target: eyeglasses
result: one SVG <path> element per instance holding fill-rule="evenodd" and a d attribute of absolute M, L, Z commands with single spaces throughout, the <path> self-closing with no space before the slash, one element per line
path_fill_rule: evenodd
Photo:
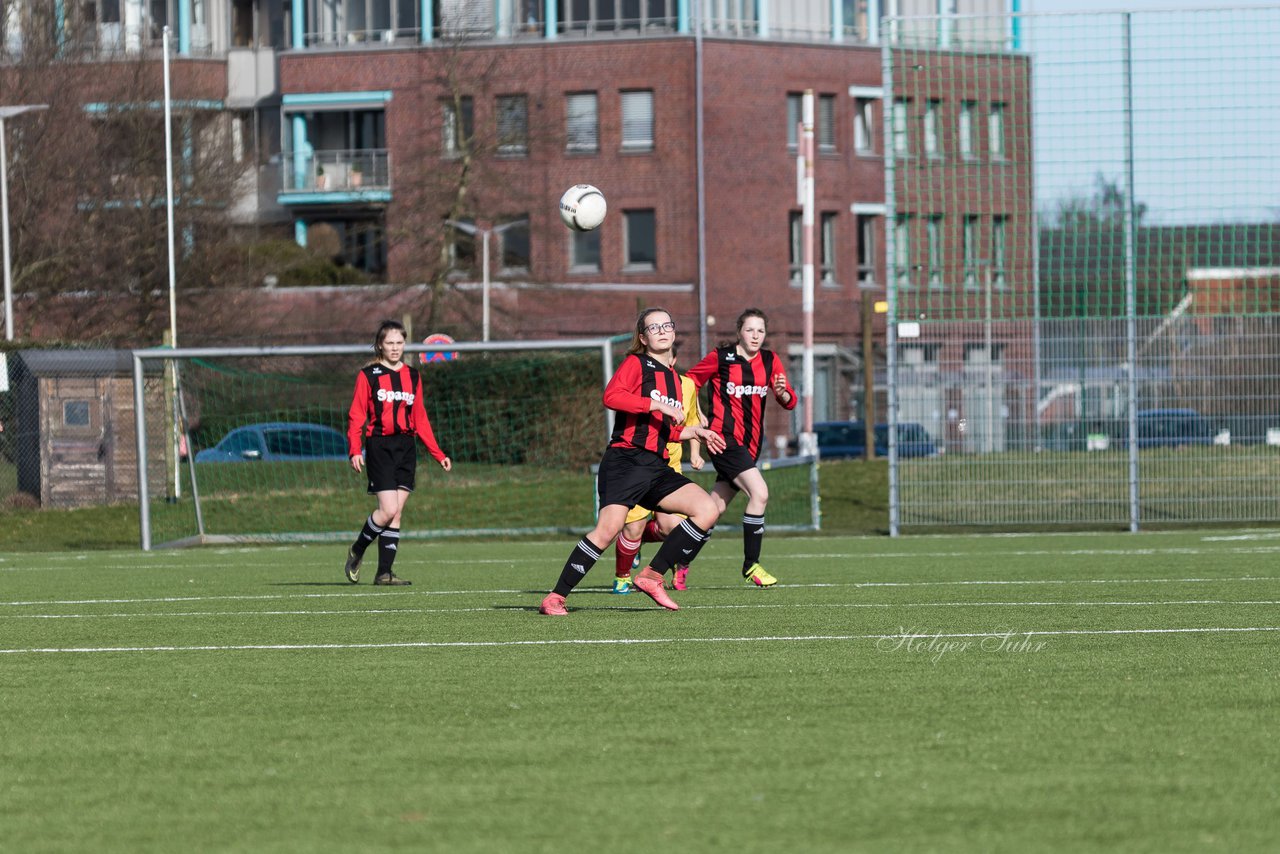
<path fill-rule="evenodd" d="M 645 328 L 649 333 L 667 332 L 674 331 L 676 327 L 674 321 L 669 321 L 662 323 L 650 323 Z"/>

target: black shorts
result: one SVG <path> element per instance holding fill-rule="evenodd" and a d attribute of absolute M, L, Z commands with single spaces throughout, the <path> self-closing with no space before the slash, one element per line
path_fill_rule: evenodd
<path fill-rule="evenodd" d="M 717 482 L 723 481 L 737 488 L 733 481 L 742 473 L 757 466 L 757 461 L 744 446 L 729 446 L 721 454 L 713 454 L 709 457 L 717 473 Z"/>
<path fill-rule="evenodd" d="M 691 482 L 688 478 L 672 469 L 666 459 L 655 453 L 634 448 L 610 448 L 605 451 L 598 470 L 597 487 L 601 507 L 612 505 L 624 505 L 629 509 L 637 505 L 657 509 L 665 498 Z"/>
<path fill-rule="evenodd" d="M 415 484 L 416 466 L 416 437 L 412 434 L 399 434 L 390 436 L 371 436 L 365 438 L 365 464 L 368 481 L 368 493 L 372 495 L 382 491 L 404 490 L 412 492 Z"/>

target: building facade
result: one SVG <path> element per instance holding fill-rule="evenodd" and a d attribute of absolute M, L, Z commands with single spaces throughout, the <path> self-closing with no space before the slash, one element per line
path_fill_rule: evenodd
<path fill-rule="evenodd" d="M 739 311 L 753 305 L 769 313 L 773 348 L 798 360 L 802 329 L 800 208 L 797 202 L 797 126 L 803 92 L 815 93 L 815 420 L 859 416 L 862 384 L 861 330 L 866 288 L 882 301 L 891 278 L 901 287 L 904 311 L 919 311 L 948 286 L 969 304 L 982 299 L 969 258 L 1001 251 L 996 284 L 1008 293 L 1031 289 L 1030 224 L 1009 220 L 1010 211 L 1031 211 L 1030 156 L 1002 140 L 1029 137 L 1029 70 L 1003 17 L 898 21 L 882 33 L 882 15 L 1003 14 L 1000 0 L 755 0 L 184 0 L 96 0 L 56 3 L 51 23 L 32 16 L 38 0 L 0 0 L 6 57 L 19 57 L 33 26 L 52 26 L 62 50 L 89 63 L 114 55 L 154 51 L 167 25 L 175 46 L 175 96 L 224 116 L 228 139 L 248 152 L 246 188 L 229 213 L 244 223 L 279 229 L 300 244 L 333 241 L 342 260 L 380 283 L 443 287 L 446 324 L 457 337 L 477 337 L 480 291 L 492 295 L 494 339 L 616 334 L 629 330 L 638 306 L 662 305 L 677 318 L 686 352 L 732 338 Z M 884 42 L 983 59 L 997 68 L 963 82 L 973 63 L 958 61 L 946 70 L 948 93 L 964 92 L 959 104 L 917 91 L 885 105 Z M 564 188 L 583 181 L 603 189 L 610 215 L 596 232 L 575 235 L 560 226 L 555 202 Z M 952 163 L 902 185 L 894 223 L 886 223 L 886 144 L 900 165 Z M 959 339 L 913 343 L 908 361 L 972 349 Z M 1015 337 L 982 355 L 1031 353 L 1026 325 L 999 334 Z M 965 222 L 955 222 L 956 201 L 945 189 L 963 180 Z M 883 384 L 883 318 L 873 324 Z M 487 234 L 490 254 L 487 279 L 479 255 Z"/>

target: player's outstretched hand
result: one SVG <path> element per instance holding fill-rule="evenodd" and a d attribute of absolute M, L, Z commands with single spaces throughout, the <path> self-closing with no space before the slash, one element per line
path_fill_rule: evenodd
<path fill-rule="evenodd" d="M 447 457 L 439 461 L 441 468 L 446 472 L 450 472 L 452 468 L 452 463 L 451 458 Z"/>
<path fill-rule="evenodd" d="M 785 375 L 781 373 L 778 373 L 773 376 L 773 388 L 775 395 L 779 400 L 784 402 L 783 397 L 788 394 L 787 389 L 787 383 Z"/>
<path fill-rule="evenodd" d="M 724 438 L 718 433 L 712 430 L 705 428 L 697 428 L 696 435 L 700 437 L 705 443 L 709 452 L 713 454 L 717 454 L 721 453 L 725 450 L 726 444 Z"/>

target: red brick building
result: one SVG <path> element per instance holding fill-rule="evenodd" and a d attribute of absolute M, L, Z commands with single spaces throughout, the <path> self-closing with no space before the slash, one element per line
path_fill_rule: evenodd
<path fill-rule="evenodd" d="M 860 315 L 864 285 L 883 299 L 886 281 L 885 124 L 897 119 L 885 106 L 880 16 L 889 9 L 875 0 L 754 3 L 739 19 L 712 3 L 698 35 L 688 0 L 630 3 L 425 0 L 260 0 L 208 0 L 204 26 L 192 22 L 190 0 L 151 4 L 124 0 L 71 7 L 118 50 L 148 49 L 155 27 L 131 31 L 128 10 L 137 5 L 142 22 L 176 24 L 178 92 L 189 83 L 260 141 L 256 200 L 238 213 L 257 225 L 276 223 L 301 243 L 336 234 L 343 260 L 385 283 L 419 288 L 443 253 L 454 267 L 431 325 L 462 337 L 480 338 L 480 234 L 489 230 L 494 339 L 618 334 L 628 329 L 639 306 L 660 304 L 674 313 L 687 350 L 731 338 L 737 313 L 751 305 L 770 313 L 771 347 L 796 358 L 802 329 L 795 123 L 805 89 L 816 95 L 815 419 L 851 417 L 862 382 Z M 1007 253 L 995 273 L 1002 303 L 1029 302 L 1030 285 L 1031 212 L 1028 60 L 1009 50 L 1002 20 L 906 24 L 891 37 L 927 45 L 939 91 L 905 80 L 901 122 L 942 122 L 927 153 L 913 131 L 894 158 L 913 167 L 911 180 L 898 179 L 899 246 L 894 264 L 907 314 L 927 312 L 947 284 L 946 305 L 972 320 L 983 295 L 970 282 L 965 241 L 991 243 L 998 229 Z M 563 189 L 579 181 L 595 184 L 608 196 L 610 214 L 598 232 L 575 236 L 559 224 L 556 202 Z M 972 111 L 975 148 L 961 155 L 954 129 L 961 109 Z M 955 4 L 959 14 L 1004 12 L 1004 2 L 972 0 Z M 1007 352 L 1030 353 L 1028 331 L 1019 326 L 1002 345 Z M 1011 143 L 998 148 L 986 138 L 996 110 Z M 953 336 L 930 344 L 949 352 L 973 344 Z M 933 4 L 903 3 L 899 12 L 937 12 Z M 876 318 L 877 358 L 883 364 L 883 321 Z M 945 212 L 946 236 L 925 234 Z M 912 284 L 913 269 L 936 277 Z M 895 65 L 914 52 L 894 52 Z"/>

